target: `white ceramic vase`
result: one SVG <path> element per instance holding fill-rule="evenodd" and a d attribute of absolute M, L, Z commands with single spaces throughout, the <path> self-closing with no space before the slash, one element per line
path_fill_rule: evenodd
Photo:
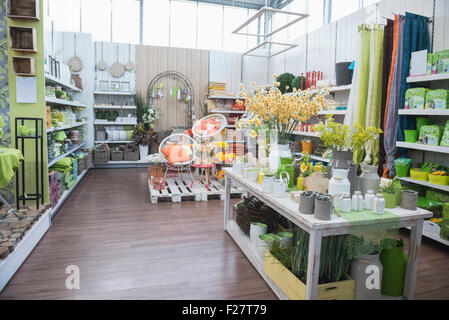
<path fill-rule="evenodd" d="M 281 157 L 286 158 L 290 158 L 293 156 L 292 155 L 289 144 L 271 144 L 270 147 L 270 151 L 268 159 L 270 168 L 275 169 L 273 170 L 278 170 L 278 169 L 280 165 L 280 159 Z"/>
<path fill-rule="evenodd" d="M 149 146 L 147 145 L 139 145 L 140 160 L 142 160 L 142 161 L 146 159 L 148 155 Z"/>

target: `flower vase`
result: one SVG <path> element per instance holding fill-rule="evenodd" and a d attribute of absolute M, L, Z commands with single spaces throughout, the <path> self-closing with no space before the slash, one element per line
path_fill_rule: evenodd
<path fill-rule="evenodd" d="M 149 146 L 147 145 L 139 145 L 140 160 L 143 161 L 147 158 L 148 154 L 148 150 Z"/>
<path fill-rule="evenodd" d="M 291 153 L 289 144 L 271 144 L 270 149 L 269 158 L 268 156 L 269 164 L 270 168 L 271 168 L 277 171 L 279 169 L 280 165 L 280 159 L 281 157 L 286 158 L 292 158 L 292 153 Z"/>
<path fill-rule="evenodd" d="M 353 151 L 342 151 L 332 150 L 332 158 L 328 166 L 328 176 L 332 177 L 332 172 L 334 168 L 338 169 L 342 169 L 349 170 L 348 177 L 350 184 L 350 194 L 352 195 L 356 189 L 356 180 L 357 166 L 353 159 Z"/>

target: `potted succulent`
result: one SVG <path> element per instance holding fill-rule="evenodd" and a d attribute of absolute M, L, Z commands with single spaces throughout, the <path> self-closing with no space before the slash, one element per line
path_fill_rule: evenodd
<path fill-rule="evenodd" d="M 151 139 L 151 134 L 149 131 L 145 130 L 143 123 L 139 123 L 134 127 L 133 131 L 132 138 L 139 147 L 140 157 L 141 160 L 145 160 L 147 158 L 148 154 L 148 149 Z"/>
<path fill-rule="evenodd" d="M 385 200 L 385 208 L 395 208 L 398 202 L 397 198 L 400 197 L 401 186 L 400 181 L 396 176 L 394 179 L 382 179 L 380 185 L 380 190 L 379 188 L 380 193 L 382 193 Z"/>

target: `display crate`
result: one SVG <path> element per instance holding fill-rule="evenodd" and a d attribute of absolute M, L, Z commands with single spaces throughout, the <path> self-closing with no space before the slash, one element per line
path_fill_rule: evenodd
<path fill-rule="evenodd" d="M 26 20 L 39 21 L 39 0 L 6 0 L 6 8 L 7 16 L 12 19 L 16 20 Z"/>
<path fill-rule="evenodd" d="M 10 48 L 15 51 L 24 52 L 30 52 L 37 53 L 37 42 L 36 29 L 31 27 L 25 27 L 9 26 L 10 44 Z"/>
<path fill-rule="evenodd" d="M 13 74 L 20 76 L 35 76 L 35 59 L 30 57 L 25 57 L 13 56 L 12 59 L 12 64 Z"/>
<path fill-rule="evenodd" d="M 264 272 L 284 293 L 289 299 L 296 300 L 305 300 L 306 296 L 306 285 L 283 265 L 267 250 L 265 255 L 264 266 Z M 321 284 L 318 285 L 317 294 L 317 300 L 353 300 L 355 292 L 355 280 L 348 276 L 346 280 L 331 283 Z"/>

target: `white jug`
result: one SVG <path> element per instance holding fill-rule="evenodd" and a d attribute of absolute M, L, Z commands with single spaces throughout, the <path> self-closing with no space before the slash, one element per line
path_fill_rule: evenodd
<path fill-rule="evenodd" d="M 334 199 L 340 197 L 344 194 L 350 194 L 350 183 L 348 179 L 348 176 L 349 170 L 343 169 L 338 169 L 334 168 L 332 171 L 332 177 L 329 182 L 329 188 L 328 193 L 333 196 L 334 196 Z"/>
<path fill-rule="evenodd" d="M 271 176 L 265 176 L 263 177 L 262 190 L 263 192 L 269 194 L 273 193 L 273 177 Z"/>

